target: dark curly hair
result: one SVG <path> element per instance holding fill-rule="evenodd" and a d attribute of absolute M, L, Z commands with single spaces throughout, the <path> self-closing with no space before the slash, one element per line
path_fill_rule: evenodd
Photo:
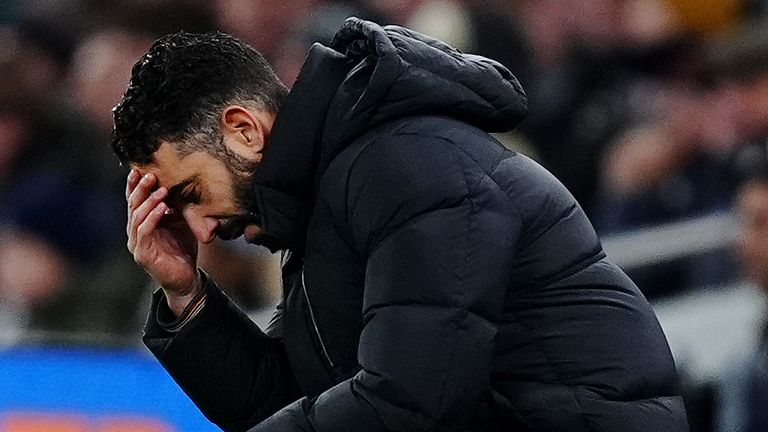
<path fill-rule="evenodd" d="M 202 150 L 220 156 L 227 149 L 222 149 L 219 122 L 219 114 L 228 104 L 236 103 L 249 107 L 277 112 L 288 91 L 261 54 L 235 37 L 219 32 L 200 34 L 180 32 L 159 38 L 144 56 L 133 66 L 131 80 L 121 100 L 113 110 L 114 126 L 111 145 L 114 152 L 123 164 L 144 164 L 152 162 L 154 153 L 163 141 L 173 141 L 183 155 Z"/>

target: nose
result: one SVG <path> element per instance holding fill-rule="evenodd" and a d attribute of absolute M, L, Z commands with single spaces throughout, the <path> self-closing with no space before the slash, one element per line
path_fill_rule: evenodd
<path fill-rule="evenodd" d="M 182 213 L 186 222 L 196 239 L 201 242 L 206 244 L 212 242 L 215 237 L 216 231 L 219 226 L 220 222 L 218 219 L 204 216 L 200 214 L 192 208 L 185 208 Z"/>

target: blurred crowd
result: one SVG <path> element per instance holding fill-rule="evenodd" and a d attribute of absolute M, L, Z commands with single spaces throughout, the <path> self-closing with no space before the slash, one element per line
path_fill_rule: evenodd
<path fill-rule="evenodd" d="M 752 0 L 281 0 L 112 0 L 4 0 L 0 5 L 0 342 L 11 343 L 44 334 L 137 335 L 151 283 L 125 250 L 124 168 L 110 152 L 111 110 L 122 94 L 133 64 L 157 37 L 178 30 L 196 32 L 223 30 L 242 38 L 264 54 L 288 86 L 294 81 L 311 42 L 329 42 L 344 18 L 354 15 L 384 24 L 401 24 L 446 41 L 460 49 L 497 59 L 517 75 L 530 97 L 530 114 L 518 130 L 498 137 L 505 144 L 538 160 L 570 188 L 603 237 L 718 213 L 733 212 L 742 215 L 741 234 L 735 246 L 632 271 L 632 275 L 649 299 L 660 299 L 707 287 L 724 286 L 744 276 L 768 290 L 768 1 Z M 768 377 L 764 346 L 754 346 L 757 354 L 733 353 L 744 361 L 744 380 L 727 376 L 719 394 L 691 402 L 694 430 L 721 430 L 756 431 L 768 427 L 764 406 L 768 406 Z M 256 314 L 279 297 L 276 257 L 238 243 L 215 242 L 202 250 L 203 264 L 242 307 Z"/>

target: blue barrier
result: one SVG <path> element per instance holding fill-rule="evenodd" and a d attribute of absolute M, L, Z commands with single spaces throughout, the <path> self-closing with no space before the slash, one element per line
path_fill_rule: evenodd
<path fill-rule="evenodd" d="M 39 413 L 41 417 L 56 415 L 74 415 L 96 425 L 105 418 L 143 418 L 162 424 L 163 428 L 146 430 L 159 430 L 175 432 L 204 432 L 221 430 L 205 419 L 199 411 L 153 358 L 137 350 L 110 350 L 62 348 L 13 348 L 0 351 L 0 432 L 10 432 L 1 428 L 10 429 L 8 419 L 21 412 L 26 418 L 33 417 Z M 101 430 L 119 430 L 106 428 Z"/>

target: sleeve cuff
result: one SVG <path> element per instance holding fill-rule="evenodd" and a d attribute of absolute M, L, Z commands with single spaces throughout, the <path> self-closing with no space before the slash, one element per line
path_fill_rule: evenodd
<path fill-rule="evenodd" d="M 158 325 L 164 330 L 171 333 L 177 333 L 189 322 L 195 318 L 205 306 L 207 298 L 207 275 L 202 271 L 198 271 L 201 278 L 201 289 L 190 302 L 177 318 L 167 305 L 167 300 L 163 300 L 159 302 L 157 309 L 156 317 Z"/>

